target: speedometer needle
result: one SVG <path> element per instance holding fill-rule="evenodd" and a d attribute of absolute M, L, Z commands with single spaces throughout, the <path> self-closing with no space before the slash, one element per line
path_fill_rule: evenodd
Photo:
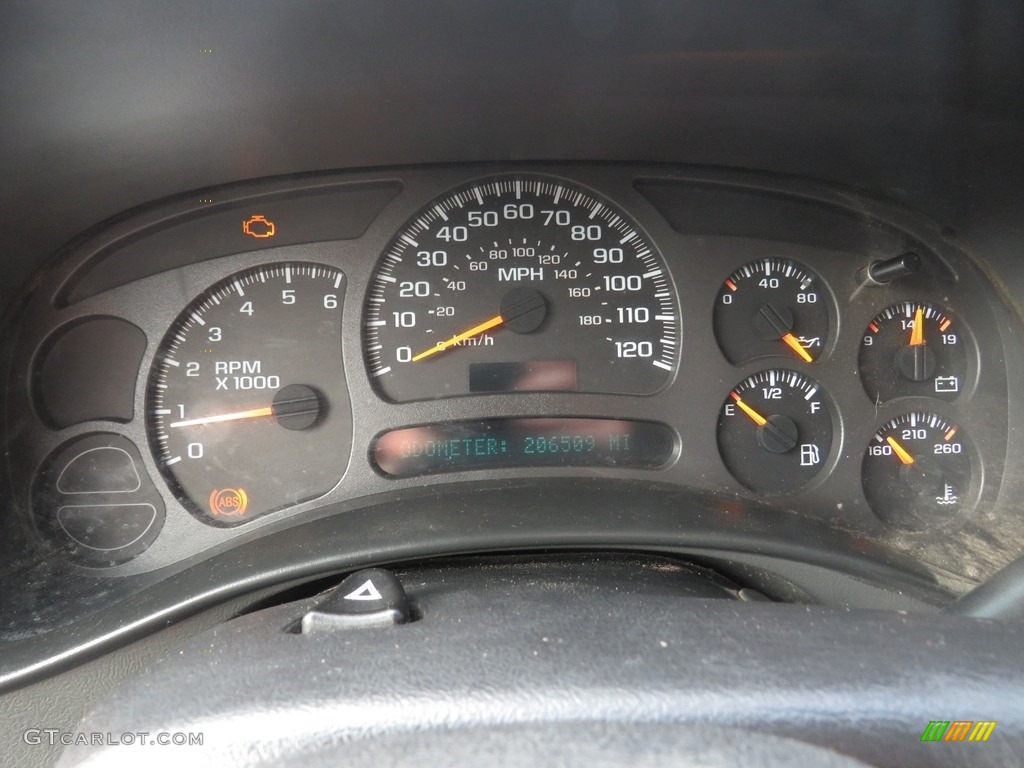
<path fill-rule="evenodd" d="M 192 419 L 169 423 L 169 427 L 174 428 L 178 428 L 248 419 L 265 417 L 274 415 L 273 407 L 268 407 Z"/>
<path fill-rule="evenodd" d="M 421 360 L 451 347 L 452 346 L 486 332 L 505 323 L 505 318 L 499 314 L 445 341 L 438 343 L 434 346 L 410 358 L 414 362 Z"/>

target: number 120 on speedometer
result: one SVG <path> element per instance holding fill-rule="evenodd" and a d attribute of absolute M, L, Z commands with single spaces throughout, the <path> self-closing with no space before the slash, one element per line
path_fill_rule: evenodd
<path fill-rule="evenodd" d="M 665 261 L 635 221 L 611 202 L 564 180 L 532 175 L 515 175 L 482 180 L 446 194 L 414 215 L 387 247 L 372 278 L 364 315 L 364 350 L 369 374 L 382 397 L 398 402 L 487 393 L 567 391 L 643 395 L 658 392 L 670 382 L 678 365 L 681 332 L 678 300 Z"/>

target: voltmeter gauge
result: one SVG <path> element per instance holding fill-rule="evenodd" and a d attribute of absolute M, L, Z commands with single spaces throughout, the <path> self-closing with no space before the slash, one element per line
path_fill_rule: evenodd
<path fill-rule="evenodd" d="M 963 429 L 933 414 L 922 412 L 913 412 L 898 417 L 885 424 L 873 437 L 863 458 L 862 479 L 865 496 L 878 517 L 888 523 L 904 529 L 919 530 L 947 522 L 969 507 L 977 492 L 972 470 L 972 447 Z"/>
<path fill-rule="evenodd" d="M 775 369 L 756 373 L 742 382 L 729 393 L 718 420 L 718 445 L 724 464 L 738 481 L 752 490 L 768 493 L 785 493 L 799 490 L 817 476 L 826 465 L 833 443 L 833 422 L 830 408 L 820 385 L 812 379 L 796 371 Z"/>
<path fill-rule="evenodd" d="M 859 354 L 859 367 L 863 384 L 869 397 L 880 402 L 908 396 L 926 396 L 948 401 L 956 399 L 964 389 L 968 375 L 967 335 L 953 316 L 931 304 L 909 301 L 890 306 L 874 318 L 865 330 Z"/>
<path fill-rule="evenodd" d="M 783 356 L 811 364 L 821 355 L 829 333 L 829 318 L 821 279 L 809 268 L 791 260 L 775 258 L 762 258 L 740 267 L 725 280 L 716 300 L 713 316 L 713 325 L 716 337 L 724 355 L 732 364 L 741 364 L 762 357 Z"/>

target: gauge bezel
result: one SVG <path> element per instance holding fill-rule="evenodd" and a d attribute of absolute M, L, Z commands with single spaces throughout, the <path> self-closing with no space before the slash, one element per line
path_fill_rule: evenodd
<path fill-rule="evenodd" d="M 751 365 L 771 365 L 770 361 L 780 360 L 782 366 L 800 363 L 808 366 L 808 370 L 828 362 L 832 354 L 838 337 L 841 317 L 835 295 L 830 285 L 818 271 L 791 255 L 784 255 L 784 249 L 780 248 L 773 252 L 769 252 L 754 259 L 749 259 L 734 268 L 722 277 L 719 290 L 715 297 L 711 315 L 711 324 L 719 350 L 723 357 L 735 367 L 742 368 Z M 728 343 L 723 343 L 719 317 L 723 311 L 722 297 L 727 293 L 727 281 L 731 279 L 745 268 L 761 264 L 769 260 L 790 264 L 813 276 L 819 288 L 818 292 L 825 313 L 828 326 L 819 353 L 811 362 L 807 363 L 795 357 L 780 344 L 777 352 L 768 352 L 751 357 L 735 359 L 727 350 Z"/>
<path fill-rule="evenodd" d="M 674 272 L 656 240 L 627 207 L 607 194 L 577 179 L 536 171 L 514 171 L 474 177 L 441 192 L 406 218 L 384 247 L 369 278 L 361 320 L 361 337 L 365 370 L 372 388 L 383 401 L 398 404 L 507 394 L 530 395 L 565 391 L 578 396 L 647 397 L 656 396 L 671 387 L 678 375 L 685 338 L 684 315 Z M 644 261 L 646 251 L 659 273 L 657 279 L 664 279 L 667 296 L 662 302 L 661 314 L 671 313 L 673 326 L 662 323 L 660 332 L 650 331 L 650 338 L 659 338 L 650 364 L 665 370 L 655 388 L 637 392 L 588 388 L 566 390 L 530 389 L 513 392 L 457 391 L 399 397 L 388 391 L 387 382 L 394 374 L 394 364 L 374 366 L 382 345 L 375 327 L 382 322 L 376 315 L 394 278 L 389 271 L 397 262 L 389 261 L 409 247 L 417 247 L 421 229 L 427 230 L 427 222 L 448 221 L 445 213 L 474 201 L 480 206 L 513 193 L 512 189 L 501 189 L 500 185 L 515 184 L 515 200 L 519 200 L 521 182 L 551 186 L 544 194 L 554 193 L 553 205 L 576 196 L 573 206 L 610 223 L 614 231 L 621 224 L 627 235 L 621 242 L 639 246 L 633 255 Z M 493 233 L 496 242 L 506 237 L 499 220 L 496 230 L 479 230 Z M 516 354 L 509 354 L 508 362 L 529 363 Z M 566 337 L 566 345 L 579 347 L 576 338 Z M 638 358 L 626 370 L 634 370 L 633 365 L 643 365 L 644 358 Z M 469 326 L 485 318 L 479 317 L 467 322 Z M 560 310 L 573 299 L 562 299 Z M 540 361 L 548 359 L 546 354 L 533 359 Z M 456 355 L 457 351 L 451 350 L 443 354 Z M 581 241 L 580 247 L 589 247 L 586 241 Z M 660 297 L 652 292 L 651 301 Z M 580 369 L 584 361 L 576 361 Z M 464 365 L 460 360 L 452 365 Z M 540 194 L 531 190 L 531 196 Z"/>
<path fill-rule="evenodd" d="M 158 343 L 149 366 L 144 393 L 144 419 L 148 444 L 156 466 L 167 487 L 180 504 L 202 523 L 215 528 L 232 528 L 246 525 L 265 516 L 309 503 L 325 496 L 341 482 L 351 451 L 351 424 L 334 426 L 339 440 L 337 447 L 339 462 L 337 476 L 325 487 L 295 501 L 291 500 L 250 514 L 214 516 L 195 497 L 183 485 L 169 461 L 161 444 L 163 432 L 162 421 L 166 414 L 157 414 L 154 392 L 161 384 L 161 375 L 167 369 L 166 352 L 174 341 L 184 342 L 182 335 L 190 320 L 198 326 L 205 326 L 205 322 L 197 322 L 194 317 L 221 305 L 221 299 L 230 294 L 228 289 L 251 285 L 249 279 L 262 284 L 291 274 L 289 269 L 314 270 L 309 279 L 322 279 L 314 273 L 322 269 L 325 277 L 333 278 L 336 304 L 329 309 L 337 311 L 337 340 L 340 348 L 344 331 L 345 296 L 347 289 L 347 276 L 339 267 L 313 260 L 286 259 L 264 262 L 231 272 L 194 295 L 176 317 Z M 326 408 L 335 419 L 350 413 L 349 397 L 345 379 L 343 350 L 339 348 L 337 366 L 342 378 Z"/>
<path fill-rule="evenodd" d="M 900 535 L 917 539 L 931 539 L 960 530 L 974 514 L 985 488 L 985 465 L 969 431 L 936 404 L 947 404 L 939 401 L 915 398 L 921 403 L 920 407 L 905 408 L 878 423 L 862 454 L 860 466 L 862 493 L 872 513 L 881 525 L 895 531 Z M 888 457 L 871 457 L 870 449 L 875 437 L 886 431 L 896 428 L 902 420 L 909 418 L 912 414 L 927 418 L 934 417 L 946 425 L 957 429 L 969 464 L 970 476 L 968 487 L 963 496 L 963 501 L 955 515 L 938 517 L 919 527 L 904 525 L 895 521 L 888 515 L 880 512 L 867 489 L 866 467 L 869 460 L 876 459 L 881 460 Z"/>

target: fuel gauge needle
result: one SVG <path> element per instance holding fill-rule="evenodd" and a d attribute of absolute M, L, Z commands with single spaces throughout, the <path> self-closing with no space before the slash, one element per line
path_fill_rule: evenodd
<path fill-rule="evenodd" d="M 901 462 L 905 465 L 912 465 L 915 461 L 912 455 L 896 441 L 896 439 L 891 436 L 887 436 L 886 441 L 891 447 Z"/>
<path fill-rule="evenodd" d="M 738 407 L 739 406 L 758 426 L 765 426 L 769 421 L 743 401 L 739 394 L 734 391 L 730 393 Z"/>
<path fill-rule="evenodd" d="M 266 417 L 274 415 L 273 407 L 267 406 L 268 407 L 211 416 L 191 419 L 169 423 L 169 427 L 174 428 L 178 428 L 225 422 Z"/>

